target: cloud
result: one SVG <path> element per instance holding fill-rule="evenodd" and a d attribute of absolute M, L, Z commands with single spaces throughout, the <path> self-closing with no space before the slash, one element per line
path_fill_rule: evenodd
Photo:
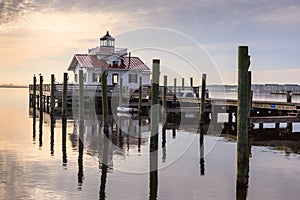
<path fill-rule="evenodd" d="M 2 0 L 0 3 L 0 24 L 5 23 L 16 20 L 19 16 L 33 9 L 33 0 Z"/>

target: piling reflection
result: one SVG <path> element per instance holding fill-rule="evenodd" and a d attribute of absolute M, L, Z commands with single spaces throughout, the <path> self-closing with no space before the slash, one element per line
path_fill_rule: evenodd
<path fill-rule="evenodd" d="M 199 129 L 199 143 L 200 159 L 200 175 L 203 175 L 201 176 L 205 175 L 205 167 L 204 152 L 204 138 L 205 130 L 203 126 L 201 125 Z"/>
<path fill-rule="evenodd" d="M 43 112 L 44 111 L 40 110 L 39 121 L 39 148 L 42 148 L 43 142 Z"/>
<path fill-rule="evenodd" d="M 236 183 L 236 200 L 246 200 L 248 195 L 248 177 L 242 181 L 237 178 Z"/>
<path fill-rule="evenodd" d="M 54 115 L 51 115 L 50 118 L 51 122 L 50 123 L 50 153 L 53 157 L 54 153 L 54 134 L 55 120 Z"/>
<path fill-rule="evenodd" d="M 84 120 L 81 119 L 79 123 L 79 131 L 78 148 L 78 175 L 77 173 L 78 181 L 78 188 L 80 191 L 83 183 L 83 158 L 84 140 Z"/>
<path fill-rule="evenodd" d="M 36 136 L 36 110 L 37 109 L 33 108 L 33 142 L 35 142 Z"/>
<path fill-rule="evenodd" d="M 62 162 L 63 166 L 66 166 L 67 164 L 67 159 L 66 144 L 67 127 L 67 120 L 66 118 L 62 118 Z"/>

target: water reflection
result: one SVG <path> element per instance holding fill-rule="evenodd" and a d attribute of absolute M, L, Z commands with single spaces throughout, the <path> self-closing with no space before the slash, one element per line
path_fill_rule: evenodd
<path fill-rule="evenodd" d="M 54 155 L 54 134 L 55 120 L 54 115 L 51 115 L 50 118 L 51 122 L 50 123 L 50 152 L 53 157 Z"/>
<path fill-rule="evenodd" d="M 78 148 L 79 146 L 78 151 L 78 189 L 81 190 L 83 182 L 83 158 L 84 140 L 84 120 L 82 119 L 80 119 L 79 126 L 79 136 L 78 143 L 79 141 Z"/>
<path fill-rule="evenodd" d="M 39 147 L 41 150 L 43 143 L 43 112 L 44 111 L 40 110 L 39 121 Z"/>
<path fill-rule="evenodd" d="M 158 181 L 162 182 L 166 181 L 164 173 L 158 170 L 158 165 L 172 159 L 172 145 L 168 145 L 169 139 L 173 139 L 174 131 L 176 136 L 172 142 L 182 139 L 182 130 L 178 128 L 179 124 L 172 122 L 172 125 L 168 124 L 162 128 L 159 146 L 161 148 L 158 152 L 148 146 L 150 146 L 148 138 L 144 138 L 149 132 L 145 125 L 150 123 L 148 119 L 129 117 L 131 118 L 120 117 L 115 120 L 110 117 L 108 129 L 108 134 L 102 133 L 103 123 L 100 115 L 97 120 L 92 122 L 88 120 L 83 123 L 74 122 L 74 131 L 70 135 L 69 140 L 71 141 L 70 145 L 75 150 L 78 145 L 78 154 L 77 189 L 81 191 L 83 182 L 88 182 L 88 178 L 84 178 L 83 161 L 83 155 L 99 156 L 99 168 L 101 175 L 97 180 L 100 185 L 96 194 L 100 200 L 108 199 L 111 194 L 111 189 L 115 183 L 112 183 L 117 179 L 109 176 L 110 170 L 113 166 L 118 168 L 123 159 L 131 159 L 137 154 L 141 159 L 145 158 L 145 150 L 149 151 L 149 171 L 146 171 L 149 181 L 147 186 L 140 186 L 147 189 L 148 193 L 145 193 L 150 200 L 164 197 L 158 196 L 158 190 L 165 190 L 158 186 Z M 211 165 L 210 159 L 205 159 L 205 147 L 209 146 L 209 136 L 207 136 L 207 127 L 203 126 L 199 133 L 199 140 L 196 142 L 195 149 L 193 156 L 196 160 L 197 168 L 193 173 L 202 175 L 201 180 L 206 180 L 213 173 L 207 174 L 206 168 Z M 236 184 L 231 184 L 233 194 L 235 189 L 235 195 L 237 200 L 246 200 L 248 197 L 248 176 L 246 181 L 241 181 L 236 178 Z M 63 164 L 67 163 L 66 141 L 67 125 L 67 121 L 62 119 L 62 136 Z M 55 120 L 51 115 L 50 140 L 50 152 L 54 157 L 54 129 Z M 188 134 L 195 134 L 197 130 L 186 126 L 183 128 L 188 128 Z M 115 180 L 108 183 L 113 185 L 107 190 L 107 180 Z M 121 172 L 115 171 L 113 173 L 118 175 Z M 69 160 L 72 160 L 72 155 L 69 155 Z M 167 146 L 168 148 L 168 160 L 167 159 Z M 77 127 L 80 128 L 77 134 Z M 76 171 L 73 176 L 76 177 Z M 123 148 L 125 142 L 125 150 Z M 86 145 L 86 152 L 84 147 Z M 87 168 L 84 169 L 86 173 Z"/>
<path fill-rule="evenodd" d="M 248 195 L 248 177 L 243 181 L 245 182 L 241 182 L 237 180 L 236 183 L 236 200 L 246 200 Z"/>
<path fill-rule="evenodd" d="M 68 119 L 64 118 L 62 120 L 62 160 L 63 166 L 65 166 L 66 168 L 67 164 L 67 154 L 66 143 L 67 127 L 67 120 Z"/>

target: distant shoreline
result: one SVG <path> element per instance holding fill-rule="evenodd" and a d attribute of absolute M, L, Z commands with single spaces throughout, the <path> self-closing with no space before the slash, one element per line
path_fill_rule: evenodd
<path fill-rule="evenodd" d="M 9 85 L 0 85 L 0 88 L 28 88 L 28 86 L 23 86 Z"/>

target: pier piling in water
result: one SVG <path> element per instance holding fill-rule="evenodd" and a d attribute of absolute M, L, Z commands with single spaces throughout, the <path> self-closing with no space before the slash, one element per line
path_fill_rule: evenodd
<path fill-rule="evenodd" d="M 206 74 L 202 74 L 202 79 L 201 94 L 201 100 L 200 115 L 200 125 L 203 125 L 204 121 L 204 111 L 205 105 L 206 89 Z"/>
<path fill-rule="evenodd" d="M 51 83 L 50 98 L 50 110 L 52 115 L 54 114 L 55 102 L 54 92 L 55 88 L 55 78 L 54 74 L 51 74 Z"/>
<path fill-rule="evenodd" d="M 237 121 L 237 182 L 248 182 L 249 164 L 248 129 L 249 107 L 250 103 L 249 102 L 250 91 L 249 90 L 249 78 L 248 71 L 250 64 L 250 57 L 248 54 L 248 46 L 239 46 L 238 51 L 238 98 Z"/>
<path fill-rule="evenodd" d="M 119 94 L 119 105 L 121 108 L 123 100 L 122 96 L 123 90 L 123 78 L 120 78 Z"/>
<path fill-rule="evenodd" d="M 108 137 L 109 132 L 108 127 L 108 121 L 109 123 L 108 114 L 108 105 L 107 88 L 107 68 L 106 70 L 103 66 L 101 69 L 101 73 L 102 91 L 102 113 L 104 129 L 103 130 L 106 137 Z"/>
<path fill-rule="evenodd" d="M 67 88 L 68 74 L 66 73 L 64 73 L 63 86 L 62 101 L 62 117 L 65 118 L 67 117 Z"/>
<path fill-rule="evenodd" d="M 151 114 L 151 131 L 150 148 L 150 152 L 157 151 L 158 147 L 158 135 L 159 115 L 159 85 L 160 65 L 160 60 L 156 59 L 154 59 L 153 62 L 153 67 L 152 86 L 152 100 L 151 107 L 152 105 Z"/>
<path fill-rule="evenodd" d="M 141 114 L 142 108 L 142 77 L 139 77 L 139 99 L 138 104 L 139 116 Z"/>
<path fill-rule="evenodd" d="M 40 79 L 39 90 L 39 108 L 42 113 L 43 110 L 43 77 L 44 76 L 40 75 Z"/>

